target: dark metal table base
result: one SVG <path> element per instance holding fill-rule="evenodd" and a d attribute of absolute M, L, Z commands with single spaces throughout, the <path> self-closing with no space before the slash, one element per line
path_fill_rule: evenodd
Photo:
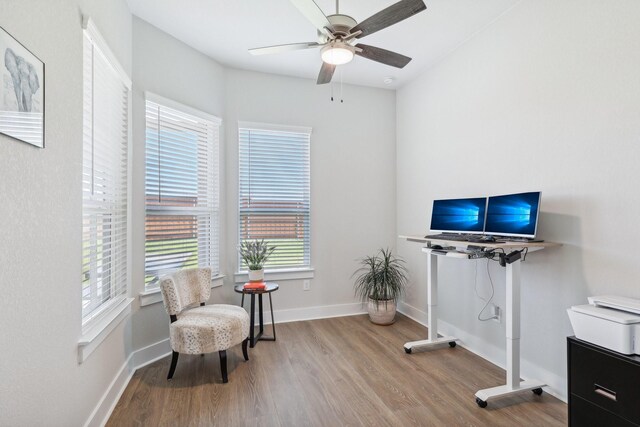
<path fill-rule="evenodd" d="M 271 292 L 268 292 L 269 298 L 273 336 L 264 336 L 263 302 L 262 297 L 264 293 L 250 293 L 251 298 L 250 319 L 250 330 L 249 343 L 251 348 L 255 347 L 256 342 L 261 340 L 268 341 L 276 341 L 276 334 L 272 302 Z M 258 294 L 259 322 L 259 330 L 258 334 L 255 334 L 255 298 Z M 244 306 L 244 301 L 245 293 L 242 293 L 242 297 L 241 306 Z"/>

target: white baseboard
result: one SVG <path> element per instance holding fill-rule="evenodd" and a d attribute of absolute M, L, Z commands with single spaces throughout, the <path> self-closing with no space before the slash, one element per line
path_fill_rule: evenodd
<path fill-rule="evenodd" d="M 136 370 L 172 354 L 168 338 L 135 351 L 130 355 L 113 380 L 86 422 L 84 427 L 105 426 L 113 410 Z M 362 303 L 350 303 L 325 306 L 318 306 L 274 311 L 274 317 L 277 324 L 297 321 L 348 316 L 362 314 L 367 312 Z M 266 324 L 271 324 L 270 312 L 265 311 L 264 319 Z"/>
<path fill-rule="evenodd" d="M 477 355 L 505 370 L 506 350 L 493 345 L 478 337 L 441 320 L 438 320 L 438 331 L 440 335 L 454 336 L 460 339 L 459 345 Z M 565 378 L 561 377 L 522 358 L 521 363 L 521 377 L 524 379 L 531 378 L 535 378 L 546 383 L 545 391 L 566 403 L 567 401 L 567 383 Z M 398 301 L 398 311 L 408 317 L 425 326 L 428 326 L 427 313 L 401 301 Z"/>
<path fill-rule="evenodd" d="M 137 350 L 133 354 L 133 365 L 135 366 L 135 370 L 139 369 L 158 360 L 170 355 L 171 351 L 170 343 L 168 338 L 167 338 Z"/>
<path fill-rule="evenodd" d="M 132 363 L 132 355 L 130 355 L 114 378 L 98 403 L 96 407 L 83 426 L 88 427 L 99 426 L 101 427 L 105 425 L 117 403 L 127 386 L 132 377 L 135 370 Z"/>
<path fill-rule="evenodd" d="M 308 307 L 280 310 L 274 310 L 274 318 L 276 324 L 308 320 L 321 319 L 366 314 L 367 310 L 362 303 L 348 303 L 346 304 L 339 304 L 333 305 Z M 269 311 L 265 311 L 264 318 L 266 325 L 271 323 Z"/>
<path fill-rule="evenodd" d="M 133 352 L 127 359 L 111 383 L 96 407 L 87 420 L 84 427 L 91 427 L 96 426 L 103 427 L 107 422 L 116 405 L 130 381 L 136 370 L 156 361 L 171 354 L 171 350 L 168 338 Z"/>

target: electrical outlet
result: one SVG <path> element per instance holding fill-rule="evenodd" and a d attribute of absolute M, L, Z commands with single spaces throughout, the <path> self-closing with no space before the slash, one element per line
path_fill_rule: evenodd
<path fill-rule="evenodd" d="M 303 290 L 305 291 L 309 291 L 310 289 L 310 280 L 304 280 L 303 283 Z"/>
<path fill-rule="evenodd" d="M 494 304 L 492 304 L 493 316 L 495 316 L 492 320 L 498 323 L 502 323 L 501 322 L 502 311 L 500 307 Z"/>

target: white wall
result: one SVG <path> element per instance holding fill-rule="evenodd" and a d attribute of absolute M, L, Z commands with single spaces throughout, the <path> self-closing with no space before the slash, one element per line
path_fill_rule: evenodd
<path fill-rule="evenodd" d="M 311 255 L 315 274 L 310 291 L 303 291 L 301 280 L 281 281 L 279 291 L 273 295 L 275 309 L 283 310 L 354 303 L 351 275 L 357 267 L 356 259 L 375 252 L 380 247 L 395 247 L 395 92 L 349 85 L 344 86 L 344 103 L 330 101 L 330 86 L 317 86 L 310 80 L 228 69 L 226 84 L 226 146 L 227 238 L 226 251 L 228 257 L 224 268 L 230 277 L 225 281 L 226 291 L 231 292 L 232 275 L 237 269 L 237 210 L 238 150 L 237 121 L 247 121 L 312 127 L 311 146 Z"/>
<path fill-rule="evenodd" d="M 353 86 L 344 86 L 344 103 L 330 101 L 330 86 L 317 87 L 313 81 L 224 68 L 214 61 L 140 19 L 133 17 L 134 143 L 134 165 L 142 165 L 144 157 L 144 91 L 149 91 L 223 118 L 221 149 L 221 272 L 225 275 L 224 286 L 213 290 L 211 301 L 238 304 L 241 297 L 233 292 L 234 274 L 237 270 L 237 124 L 239 120 L 313 127 L 311 147 L 312 262 L 315 272 L 310 291 L 303 292 L 300 280 L 280 281 L 281 289 L 273 296 L 276 321 L 327 312 L 326 306 L 349 304 L 338 309 L 354 311 L 354 301 L 351 274 L 357 268 L 355 260 L 384 246 L 395 247 L 395 91 Z M 161 303 L 140 307 L 136 299 L 133 317 L 133 346 L 136 350 L 167 339 L 169 320 Z M 134 167 L 133 254 L 133 296 L 144 290 L 144 167 Z M 322 311 L 308 311 L 304 308 L 320 306 Z"/>
<path fill-rule="evenodd" d="M 640 157 L 640 25 L 640 3 L 631 0 L 603 3 L 596 1 L 523 1 L 501 19 L 417 79 L 397 92 L 397 195 L 398 199 L 397 228 L 399 234 L 423 234 L 427 231 L 432 199 L 489 195 L 541 189 L 543 195 L 539 231 L 540 238 L 563 243 L 564 247 L 531 255 L 523 265 L 522 352 L 525 363 L 523 374 L 547 381 L 559 395 L 565 393 L 566 366 L 565 337 L 573 334 L 565 310 L 570 305 L 585 303 L 588 295 L 610 293 L 640 298 L 640 266 L 633 251 L 640 229 L 637 218 L 640 207 L 640 194 L 635 187 L 640 175 L 637 164 Z M 504 324 L 475 320 L 482 303 L 474 294 L 474 265 L 453 260 L 441 261 L 440 317 L 478 352 L 488 355 L 496 362 L 504 363 Z M 399 243 L 400 253 L 410 259 L 413 287 L 405 302 L 422 311 L 426 310 L 425 263 L 418 244 Z M 496 302 L 504 308 L 504 269 L 490 265 L 496 288 Z M 485 296 L 489 285 L 484 261 L 478 261 L 478 287 Z"/>
<path fill-rule="evenodd" d="M 49 425 L 76 426 L 84 423 L 124 363 L 131 349 L 131 322 L 124 321 L 83 364 L 78 364 L 77 343 L 81 333 L 81 235 L 82 99 L 82 40 L 81 13 L 92 16 L 126 71 L 131 69 L 131 19 L 125 0 L 105 2 L 91 1 L 1 0 L 0 5 L 0 25 L 20 41 L 46 64 L 46 149 L 38 149 L 0 134 L 0 263 L 0 288 L 3 294 L 0 310 L 2 360 L 0 364 L 0 425 L 25 426 Z"/>
<path fill-rule="evenodd" d="M 140 292 L 144 291 L 145 187 L 145 103 L 144 92 L 148 91 L 221 118 L 224 118 L 224 68 L 215 61 L 181 42 L 139 18 L 133 17 L 133 142 L 133 228 L 133 296 L 137 297 Z M 133 320 L 133 337 L 134 349 L 139 349 L 167 338 L 169 329 L 169 318 L 161 303 L 139 307 L 139 299 L 135 298 Z M 224 196 L 221 201 L 224 207 Z M 224 224 L 224 216 L 220 222 Z"/>

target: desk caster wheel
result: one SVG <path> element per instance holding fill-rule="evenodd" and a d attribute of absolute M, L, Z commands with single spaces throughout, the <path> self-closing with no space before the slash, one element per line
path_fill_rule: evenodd
<path fill-rule="evenodd" d="M 535 388 L 537 389 L 532 389 L 532 391 L 534 394 L 539 396 L 542 395 L 543 391 L 543 389 L 541 388 Z"/>
<path fill-rule="evenodd" d="M 406 348 L 405 346 L 404 351 L 405 349 L 405 353 L 410 354 L 411 354 L 412 351 L 411 348 Z"/>
<path fill-rule="evenodd" d="M 487 406 L 487 402 L 482 400 L 481 399 L 476 397 L 476 401 L 477 405 L 481 408 L 486 408 Z"/>
<path fill-rule="evenodd" d="M 452 348 L 456 347 L 457 343 L 454 341 L 452 341 L 448 343 L 451 348 Z"/>

